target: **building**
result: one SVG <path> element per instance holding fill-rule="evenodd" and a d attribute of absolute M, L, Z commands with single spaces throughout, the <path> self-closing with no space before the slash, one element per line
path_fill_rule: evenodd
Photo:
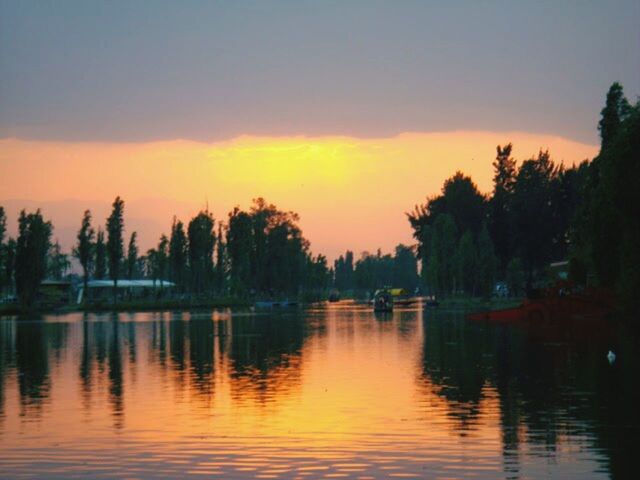
<path fill-rule="evenodd" d="M 166 289 L 171 289 L 175 287 L 175 283 L 164 280 L 123 280 L 117 281 L 117 293 L 118 297 L 137 298 L 143 298 L 155 295 L 158 291 Z M 83 302 L 85 295 L 91 300 L 108 299 L 113 296 L 114 281 L 110 280 L 90 280 L 88 283 L 88 292 L 84 292 L 84 285 L 80 284 L 78 289 L 77 302 L 79 304 Z"/>

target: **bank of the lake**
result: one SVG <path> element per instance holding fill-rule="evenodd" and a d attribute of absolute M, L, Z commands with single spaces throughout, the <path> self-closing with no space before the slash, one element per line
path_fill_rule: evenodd
<path fill-rule="evenodd" d="M 246 308 L 251 306 L 255 303 L 250 299 L 235 297 L 216 297 L 208 299 L 144 299 L 120 301 L 116 303 L 104 301 L 78 305 L 74 304 L 56 305 L 37 305 L 29 307 L 24 307 L 19 304 L 8 304 L 0 305 L 0 315 L 34 315 L 51 313 L 96 312 L 145 312 L 175 310 L 204 309 L 231 308 Z"/>

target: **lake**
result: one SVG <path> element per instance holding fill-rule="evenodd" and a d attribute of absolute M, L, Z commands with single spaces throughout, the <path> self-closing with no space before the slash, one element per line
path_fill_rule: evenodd
<path fill-rule="evenodd" d="M 222 311 L 50 315 L 32 319 L 0 318 L 0 477 L 95 478 L 442 478 L 628 478 L 633 476 L 640 426 L 638 338 L 620 327 L 524 329 L 471 323 L 460 313 L 416 306 L 382 315 L 373 313 L 368 307 L 342 302 L 303 309 L 262 313 Z M 610 349 L 618 354 L 612 366 L 605 357 Z"/>

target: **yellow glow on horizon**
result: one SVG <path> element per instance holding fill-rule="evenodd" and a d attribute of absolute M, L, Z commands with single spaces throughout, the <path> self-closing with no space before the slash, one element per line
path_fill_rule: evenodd
<path fill-rule="evenodd" d="M 301 138 L 279 138 L 273 139 L 263 138 L 243 137 L 238 139 L 211 147 L 208 157 L 211 161 L 210 168 L 224 172 L 224 181 L 233 185 L 244 184 L 253 184 L 257 178 L 264 184 L 277 188 L 284 188 L 288 186 L 302 184 L 310 179 L 316 182 L 337 185 L 348 181 L 354 172 L 348 161 L 358 146 L 347 142 L 335 139 L 312 140 Z"/>
<path fill-rule="evenodd" d="M 302 227 L 315 252 L 328 254 L 331 259 L 348 248 L 357 252 L 380 248 L 389 252 L 398 242 L 412 243 L 411 232 L 404 213 L 441 189 L 443 181 L 459 170 L 472 177 L 481 191 L 487 193 L 491 190 L 492 168 L 496 145 L 514 143 L 514 157 L 521 161 L 536 155 L 539 149 L 549 149 L 554 161 L 570 165 L 595 156 L 597 147 L 559 137 L 518 132 L 457 132 L 405 133 L 389 138 L 316 137 L 266 137 L 244 136 L 222 142 L 208 143 L 180 140 L 140 143 L 75 143 L 32 141 L 9 138 L 0 140 L 0 204 L 13 201 L 9 219 L 16 215 L 21 201 L 42 202 L 47 215 L 47 202 L 75 201 L 76 206 L 51 212 L 55 227 L 68 232 L 76 230 L 83 209 L 100 205 L 99 220 L 106 217 L 106 208 L 117 194 L 126 199 L 126 226 L 136 230 L 143 245 L 152 245 L 162 232 L 167 232 L 174 214 L 185 220 L 208 204 L 217 219 L 225 221 L 227 214 L 236 204 L 246 209 L 253 198 L 262 196 L 284 210 L 293 210 L 300 214 Z M 60 241 L 72 243 L 72 234 Z"/>

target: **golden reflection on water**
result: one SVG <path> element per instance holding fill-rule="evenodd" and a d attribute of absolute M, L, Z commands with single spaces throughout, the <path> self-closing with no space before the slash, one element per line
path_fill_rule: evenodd
<path fill-rule="evenodd" d="M 377 317 L 367 309 L 349 303 L 274 314 L 215 312 L 154 313 L 48 316 L 44 320 L 0 319 L 0 477 L 18 476 L 140 478 L 200 476 L 230 478 L 519 478 L 607 478 L 625 467 L 597 434 L 600 419 L 594 418 L 589 405 L 599 392 L 579 390 L 601 374 L 595 372 L 585 384 L 573 381 L 564 391 L 560 380 L 576 377 L 575 362 L 583 354 L 568 346 L 550 347 L 517 332 L 468 324 L 456 315 L 426 311 L 419 307 Z M 540 365 L 528 365 L 531 358 L 542 361 Z"/>

